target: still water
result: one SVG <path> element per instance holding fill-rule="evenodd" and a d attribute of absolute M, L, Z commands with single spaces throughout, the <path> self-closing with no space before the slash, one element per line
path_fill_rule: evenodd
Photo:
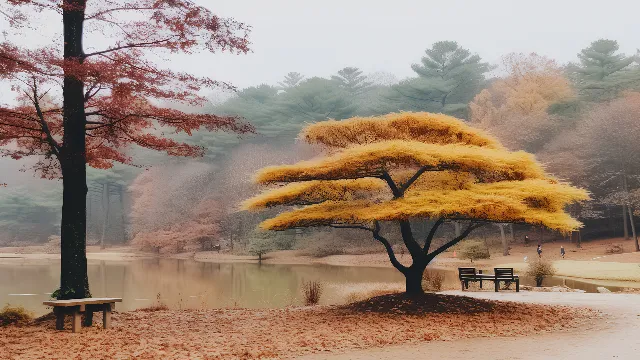
<path fill-rule="evenodd" d="M 320 304 L 334 304 L 344 302 L 350 290 L 361 285 L 376 283 L 385 286 L 403 282 L 403 276 L 393 269 L 315 265 L 272 265 L 252 263 L 211 263 L 172 259 L 147 259 L 127 262 L 89 262 L 88 273 L 91 291 L 94 297 L 122 297 L 124 302 L 115 306 L 120 310 L 130 310 L 155 304 L 158 300 L 172 308 L 215 308 L 234 307 L 253 308 L 282 307 L 302 304 L 301 286 L 308 281 L 320 281 L 325 285 Z M 36 265 L 17 262 L 0 264 L 0 307 L 6 304 L 21 305 L 38 314 L 43 314 L 48 311 L 42 304 L 59 285 L 59 260 Z"/>
<path fill-rule="evenodd" d="M 175 309 L 193 308 L 197 309 L 234 307 L 253 308 L 280 307 L 302 304 L 301 286 L 308 281 L 320 281 L 325 285 L 320 304 L 343 304 L 355 290 L 401 287 L 405 279 L 395 269 L 320 265 L 272 265 L 252 263 L 211 263 L 172 259 L 146 259 L 126 262 L 100 261 L 89 261 L 88 272 L 93 297 L 123 297 L 123 303 L 116 305 L 119 310 L 131 310 L 152 305 L 159 301 Z M 39 315 L 46 313 L 47 309 L 41 305 L 59 285 L 59 261 L 54 260 L 33 264 L 16 259 L 0 265 L 0 307 L 6 304 L 23 306 Z M 555 278 L 545 279 L 544 286 L 563 285 L 595 293 L 599 284 L 571 279 Z M 459 284 L 455 270 L 435 270 L 445 274 L 445 286 L 457 288 Z M 531 279 L 520 277 L 523 285 L 534 285 Z M 487 283 L 488 288 L 492 289 L 493 283 Z M 620 289 L 608 286 L 614 292 Z"/>

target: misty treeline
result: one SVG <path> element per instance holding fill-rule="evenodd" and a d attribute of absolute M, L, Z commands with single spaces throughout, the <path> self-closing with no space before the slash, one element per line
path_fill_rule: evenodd
<path fill-rule="evenodd" d="M 552 173 L 592 192 L 593 201 L 569 210 L 585 223 L 582 238 L 635 235 L 634 217 L 640 208 L 640 141 L 640 54 L 623 54 L 615 40 L 602 39 L 593 42 L 579 52 L 574 62 L 565 65 L 541 55 L 513 53 L 504 55 L 498 64 L 491 64 L 454 41 L 435 42 L 411 67 L 415 75 L 404 80 L 383 72 L 367 74 L 350 65 L 325 78 L 291 71 L 278 84 L 262 84 L 239 90 L 225 101 L 212 103 L 208 107 L 179 110 L 240 116 L 256 127 L 256 135 L 242 138 L 227 133 L 198 131 L 191 135 L 176 135 L 176 139 L 207 148 L 206 157 L 196 160 L 167 160 L 138 148 L 130 151 L 138 163 L 154 165 L 147 170 L 118 166 L 110 170 L 89 171 L 88 222 L 88 243 L 118 244 L 130 242 L 139 247 L 159 252 L 177 252 L 189 247 L 207 249 L 219 243 L 224 249 L 247 251 L 262 255 L 267 250 L 293 248 L 303 234 L 299 231 L 265 234 L 256 230 L 256 224 L 273 214 L 240 212 L 238 204 L 257 190 L 252 181 L 253 172 L 267 165 L 275 165 L 313 157 L 315 150 L 295 141 L 297 133 L 304 125 L 314 121 L 376 115 L 402 111 L 425 111 L 453 115 L 491 132 L 511 149 L 522 149 L 536 154 Z M 16 188 L 0 199 L 2 236 L 5 243 L 18 241 L 41 242 L 58 231 L 60 200 L 56 192 L 26 191 Z M 306 242 L 338 241 L 354 245 L 354 235 L 345 231 L 304 230 Z M 505 229 L 496 227 L 488 230 L 500 235 Z M 537 229 L 530 237 L 542 236 Z M 450 231 L 457 231 L 452 223 Z"/>

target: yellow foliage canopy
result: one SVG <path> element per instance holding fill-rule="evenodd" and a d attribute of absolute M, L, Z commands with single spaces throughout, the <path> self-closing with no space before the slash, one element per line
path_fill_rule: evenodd
<path fill-rule="evenodd" d="M 450 218 L 476 220 L 487 220 L 499 222 L 519 222 L 546 226 L 554 230 L 565 231 L 578 228 L 581 224 L 563 211 L 564 204 L 589 199 L 584 191 L 565 184 L 556 184 L 543 180 L 526 180 L 484 184 L 474 184 L 467 189 L 457 190 L 435 190 L 427 191 L 415 190 L 408 192 L 404 197 L 379 203 L 367 200 L 347 201 L 329 201 L 281 214 L 262 223 L 264 229 L 281 230 L 293 227 L 319 226 L 338 223 L 349 224 L 369 223 L 375 220 L 384 221 L 412 218 Z"/>
<path fill-rule="evenodd" d="M 453 144 L 443 145 L 410 141 L 392 140 L 350 147 L 334 155 L 313 161 L 304 161 L 294 165 L 273 166 L 265 168 L 258 173 L 257 182 L 265 184 L 279 182 L 305 181 L 317 179 L 327 180 L 354 179 L 365 177 L 378 177 L 393 168 L 412 168 L 427 167 L 429 171 L 453 170 L 472 173 L 486 180 L 516 180 L 528 178 L 545 178 L 544 171 L 531 154 L 523 152 L 512 152 L 474 146 Z"/>
<path fill-rule="evenodd" d="M 448 116 L 419 113 L 403 113 L 374 118 L 358 118 L 342 121 L 327 121 L 310 126 L 301 133 L 307 141 L 332 147 L 332 153 L 316 160 L 266 168 L 258 173 L 257 181 L 264 184 L 291 183 L 267 191 L 245 202 L 246 210 L 283 205 L 303 206 L 261 223 L 263 229 L 283 230 L 288 228 L 340 224 L 369 224 L 375 221 L 405 220 L 412 218 L 444 218 L 504 222 L 519 222 L 545 226 L 564 232 L 579 228 L 581 224 L 563 211 L 566 204 L 589 199 L 585 191 L 557 181 L 546 173 L 532 155 L 524 152 L 510 152 L 484 134 Z M 445 129 L 457 129 L 460 140 L 455 142 L 451 131 L 441 131 Z M 407 124 L 414 124 L 416 132 Z M 393 127 L 399 122 L 405 126 Z M 428 131 L 432 123 L 434 131 Z M 415 139 L 409 136 L 415 132 Z"/>
<path fill-rule="evenodd" d="M 388 140 L 400 140 L 421 142 L 431 144 L 463 144 L 495 149 L 504 148 L 497 140 L 488 134 L 469 126 L 464 122 L 453 117 L 441 114 L 401 112 L 378 117 L 356 117 L 346 120 L 338 121 L 332 120 L 320 122 L 307 126 L 301 133 L 301 138 L 311 144 L 319 144 L 329 147 L 338 148 L 375 143 Z"/>

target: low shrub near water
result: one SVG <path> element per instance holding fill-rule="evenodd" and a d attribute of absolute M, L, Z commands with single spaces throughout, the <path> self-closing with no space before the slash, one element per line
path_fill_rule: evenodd
<path fill-rule="evenodd" d="M 535 279 L 537 287 L 541 287 L 545 277 L 552 276 L 556 273 L 556 271 L 551 262 L 543 259 L 536 259 L 529 263 L 528 269 L 526 274 L 531 277 Z"/>
<path fill-rule="evenodd" d="M 318 305 L 321 295 L 323 291 L 323 287 L 321 283 L 316 281 L 312 281 L 308 282 L 304 282 L 302 290 L 306 306 L 307 305 Z"/>
<path fill-rule="evenodd" d="M 21 306 L 13 307 L 6 305 L 0 312 L 0 326 L 17 325 L 25 323 L 33 319 L 33 314 Z"/>
<path fill-rule="evenodd" d="M 471 262 L 478 259 L 490 259 L 490 253 L 488 248 L 484 242 L 475 240 L 471 240 L 473 241 L 468 241 L 464 243 L 461 247 L 460 254 L 461 258 L 471 260 Z"/>
<path fill-rule="evenodd" d="M 443 273 L 430 270 L 426 270 L 423 274 L 423 286 L 426 291 L 430 291 L 437 292 L 441 290 L 444 282 L 445 277 Z"/>

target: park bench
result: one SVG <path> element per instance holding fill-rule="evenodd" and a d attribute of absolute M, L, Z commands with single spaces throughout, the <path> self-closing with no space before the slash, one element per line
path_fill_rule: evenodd
<path fill-rule="evenodd" d="M 519 292 L 519 277 L 513 274 L 513 268 L 494 268 L 494 274 L 483 274 L 481 270 L 477 272 L 475 268 L 458 268 L 459 272 L 459 278 L 463 291 L 469 288 L 469 282 L 479 282 L 482 290 L 483 281 L 493 281 L 495 285 L 495 291 L 499 292 L 499 285 L 500 281 L 507 282 L 516 282 L 516 292 Z"/>
<path fill-rule="evenodd" d="M 519 292 L 519 277 L 516 275 L 514 275 L 514 268 L 494 268 L 495 286 L 495 291 L 498 292 L 499 290 L 499 284 L 501 280 L 506 283 L 515 282 L 516 284 L 516 292 Z"/>
<path fill-rule="evenodd" d="M 64 330 L 64 318 L 67 313 L 73 316 L 72 326 L 72 330 L 75 334 L 81 330 L 81 313 L 85 313 L 85 326 L 92 326 L 87 320 L 91 319 L 94 312 L 103 311 L 103 328 L 106 329 L 110 327 L 111 317 L 111 312 L 115 307 L 115 302 L 122 302 L 122 298 L 86 298 L 82 299 L 60 300 L 52 300 L 43 302 L 44 305 L 53 307 L 53 311 L 56 317 L 56 330 Z"/>

